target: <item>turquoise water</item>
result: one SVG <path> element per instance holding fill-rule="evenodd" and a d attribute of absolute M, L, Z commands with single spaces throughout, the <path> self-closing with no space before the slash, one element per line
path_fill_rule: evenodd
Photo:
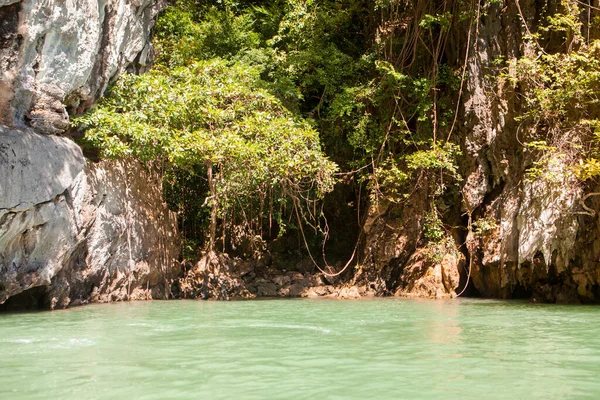
<path fill-rule="evenodd" d="M 90 306 L 57 312 L 0 314 L 0 399 L 410 399 L 414 398 L 477 399 L 501 398 L 530 399 L 600 398 L 600 307 L 542 305 L 484 300 L 421 301 L 393 299 L 346 301 L 304 299 L 225 302 L 180 301 L 127 303 Z"/>

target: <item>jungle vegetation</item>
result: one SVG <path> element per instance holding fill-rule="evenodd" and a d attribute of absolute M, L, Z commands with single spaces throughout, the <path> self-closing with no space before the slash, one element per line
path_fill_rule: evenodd
<path fill-rule="evenodd" d="M 421 241 L 438 242 L 449 234 L 444 218 L 450 203 L 461 196 L 459 116 L 467 74 L 466 62 L 477 36 L 479 20 L 504 8 L 503 0 L 374 0 L 225 0 L 211 1 L 177 0 L 162 13 L 155 28 L 155 65 L 148 74 L 122 76 L 96 108 L 74 121 L 86 131 L 85 142 L 100 149 L 104 157 L 136 157 L 164 171 L 164 187 L 170 207 L 178 211 L 189 255 L 203 248 L 260 250 L 268 240 L 303 234 L 298 247 L 318 248 L 336 228 L 341 232 L 356 231 L 342 248 L 351 249 L 369 206 L 382 202 L 397 204 L 408 201 L 418 188 L 425 188 L 429 199 Z M 557 157 L 569 158 L 570 171 L 583 185 L 600 177 L 598 98 L 600 78 L 600 46 L 597 22 L 586 1 L 548 0 L 544 2 L 542 24 L 522 38 L 528 50 L 521 58 L 493 60 L 489 73 L 492 91 L 496 82 L 508 83 L 518 92 L 524 106 L 519 118 L 529 127 L 519 140 L 539 155 L 538 162 L 530 167 L 529 175 L 551 179 L 547 164 Z M 327 215 L 352 221 L 347 223 L 331 222 Z"/>

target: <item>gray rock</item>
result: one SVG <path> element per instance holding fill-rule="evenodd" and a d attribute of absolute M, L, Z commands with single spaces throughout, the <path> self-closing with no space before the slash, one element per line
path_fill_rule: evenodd
<path fill-rule="evenodd" d="M 305 258 L 297 263 L 295 267 L 295 270 L 299 271 L 301 273 L 311 273 L 315 270 L 314 263 L 309 258 Z"/>
<path fill-rule="evenodd" d="M 268 282 L 267 282 L 260 284 L 258 287 L 257 295 L 262 296 L 269 297 L 273 297 L 277 295 L 277 287 L 274 283 Z"/>
<path fill-rule="evenodd" d="M 291 281 L 290 277 L 286 275 L 279 275 L 275 277 L 272 280 L 276 285 L 281 287 L 282 286 L 288 285 Z"/>
<path fill-rule="evenodd" d="M 304 291 L 306 287 L 303 284 L 299 283 L 293 283 L 289 288 L 289 296 L 292 297 L 299 297 Z"/>
<path fill-rule="evenodd" d="M 25 134 L 20 130 L 11 130 L 0 125 L 0 209 L 7 209 L 13 212 L 30 208 L 33 205 L 49 201 L 64 193 L 84 168 L 84 161 L 80 147 L 71 141 L 52 136 L 44 136 L 32 134 Z"/>
<path fill-rule="evenodd" d="M 50 308 L 69 306 L 71 298 L 83 301 L 105 301 L 168 296 L 169 281 L 180 269 L 176 261 L 179 245 L 175 215 L 167 210 L 163 200 L 159 175 L 144 169 L 139 163 L 105 161 L 98 164 L 87 164 L 77 147 L 68 138 L 44 137 L 29 130 L 8 131 L 3 128 L 0 132 L 0 148 L 6 156 L 2 162 L 10 171 L 2 167 L 0 175 L 3 179 L 0 199 L 0 305 L 9 298 L 33 287 L 46 286 L 45 303 Z"/>
<path fill-rule="evenodd" d="M 150 34 L 155 16 L 165 4 L 163 0 L 86 0 L 82 1 L 0 0 L 0 15 L 2 40 L 0 44 L 0 123 L 15 126 L 29 125 L 44 133 L 60 133 L 68 127 L 68 108 L 71 112 L 78 113 L 89 107 L 105 90 L 110 81 L 127 69 L 142 70 L 148 66 L 152 53 Z"/>

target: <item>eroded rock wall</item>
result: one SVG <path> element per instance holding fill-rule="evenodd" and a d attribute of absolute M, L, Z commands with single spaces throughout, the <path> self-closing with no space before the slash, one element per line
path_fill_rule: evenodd
<path fill-rule="evenodd" d="M 53 308 L 85 303 L 132 299 L 169 298 L 170 281 L 180 272 L 176 259 L 180 248 L 174 214 L 168 211 L 162 195 L 160 176 L 147 170 L 138 163 L 105 161 L 95 164 L 85 160 L 78 146 L 68 139 L 41 135 L 29 130 L 12 130 L 0 127 L 0 305 L 13 296 L 36 287 L 44 288 L 37 294 L 40 306 Z"/>
<path fill-rule="evenodd" d="M 522 39 L 535 30 L 544 16 L 536 0 L 520 0 L 518 6 L 514 1 L 495 4 L 470 28 L 471 42 L 466 69 L 466 79 L 454 138 L 459 142 L 462 153 L 459 159 L 460 173 L 464 179 L 458 193 L 452 198 L 445 200 L 450 211 L 446 213 L 444 223 L 451 231 L 456 246 L 439 253 L 436 262 L 427 262 L 426 251 L 420 239 L 429 195 L 416 192 L 401 206 L 371 207 L 371 215 L 365 229 L 366 235 L 364 257 L 368 280 L 401 296 L 445 297 L 463 289 L 468 273 L 472 292 L 495 298 L 532 298 L 539 301 L 558 302 L 600 301 L 600 226 L 597 216 L 581 214 L 583 190 L 569 172 L 566 160 L 557 157 L 549 161 L 543 173 L 552 179 L 531 178 L 527 172 L 540 156 L 523 144 L 527 138 L 535 137 L 536 126 L 519 119 L 526 107 L 518 93 L 520 89 L 509 80 L 498 79 L 498 59 L 509 68 L 502 73 L 514 74 L 514 61 L 526 55 L 536 54 L 538 50 L 533 42 Z M 450 38 L 450 46 L 465 50 L 467 30 Z M 462 276 L 458 285 L 458 279 L 443 278 L 446 269 Z M 600 202 L 593 196 L 587 203 L 590 208 L 597 210 Z"/>
<path fill-rule="evenodd" d="M 150 39 L 155 16 L 165 4 L 162 0 L 0 0 L 0 308 L 15 305 L 54 308 L 91 302 L 169 297 L 171 279 L 180 272 L 176 260 L 180 249 L 175 218 L 164 203 L 159 175 L 132 161 L 91 163 L 84 158 L 80 148 L 71 140 L 51 135 L 63 133 L 69 127 L 69 114 L 82 112 L 101 96 L 109 83 L 125 70 L 141 71 L 149 66 L 152 54 Z"/>
<path fill-rule="evenodd" d="M 111 80 L 127 69 L 142 70 L 148 66 L 152 53 L 150 36 L 156 14 L 164 5 L 163 0 L 73 0 L 57 1 L 35 0 L 0 0 L 0 124 L 12 126 L 30 126 L 43 133 L 60 133 L 68 127 L 68 112 L 78 113 L 89 107 L 104 91 Z"/>
<path fill-rule="evenodd" d="M 470 53 L 462 118 L 464 125 L 460 130 L 464 155 L 462 165 L 466 183 L 463 188 L 463 210 L 471 214 L 474 223 L 488 228 L 475 233 L 470 231 L 466 241 L 468 253 L 472 260 L 472 277 L 474 285 L 482 295 L 501 298 L 530 297 L 545 301 L 566 301 L 593 300 L 595 296 L 586 296 L 584 290 L 578 293 L 572 279 L 573 272 L 579 256 L 576 252 L 578 234 L 583 220 L 577 215 L 582 190 L 569 172 L 563 159 L 552 159 L 547 166 L 552 179 L 535 178 L 528 175 L 528 169 L 535 165 L 537 155 L 523 144 L 529 136 L 534 138 L 536 127 L 518 119 L 526 106 L 518 96 L 518 87 L 513 87 L 510 81 L 496 79 L 495 60 L 506 60 L 510 69 L 521 56 L 536 54 L 535 44 L 521 39 L 538 26 L 542 17 L 535 1 L 523 0 L 518 4 L 511 3 L 480 19 L 477 29 L 477 44 Z"/>
<path fill-rule="evenodd" d="M 461 274 L 466 279 L 465 266 L 465 257 L 459 250 L 454 239 L 449 236 L 434 244 L 424 244 L 422 231 L 429 204 L 430 186 L 424 181 L 402 204 L 391 203 L 381 199 L 375 204 L 371 205 L 364 229 L 365 236 L 362 262 L 356 280 L 379 295 L 393 295 L 405 297 L 438 298 L 454 298 L 461 290 Z"/>

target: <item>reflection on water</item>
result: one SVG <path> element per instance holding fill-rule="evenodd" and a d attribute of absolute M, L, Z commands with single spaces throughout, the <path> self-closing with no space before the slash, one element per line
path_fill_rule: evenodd
<path fill-rule="evenodd" d="M 184 301 L 100 305 L 50 313 L 0 314 L 0 399 L 48 398 L 67 399 L 149 399 L 182 398 L 234 399 L 432 398 L 442 396 L 446 399 L 485 398 L 597 398 L 600 394 L 600 309 L 595 307 L 534 305 L 525 303 L 475 300 L 429 301 L 379 299 L 362 301 L 286 300 L 230 302 L 206 302 Z"/>
<path fill-rule="evenodd" d="M 458 316 L 459 316 L 459 303 L 454 301 L 429 301 L 429 307 L 431 311 L 427 322 L 421 327 L 425 333 L 428 342 L 438 344 L 451 345 L 460 343 L 460 334 L 462 330 L 459 324 Z"/>

